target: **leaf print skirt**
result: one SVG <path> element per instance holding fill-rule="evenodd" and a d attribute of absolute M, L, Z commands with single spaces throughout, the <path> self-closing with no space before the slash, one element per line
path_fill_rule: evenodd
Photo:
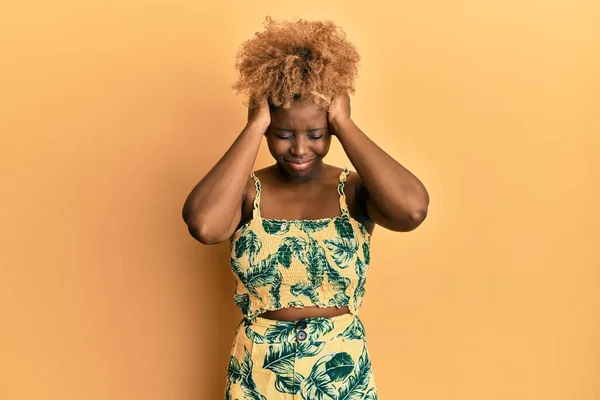
<path fill-rule="evenodd" d="M 364 327 L 358 316 L 350 313 L 330 318 L 323 317 L 309 318 L 297 321 L 278 321 L 257 317 L 255 323 L 243 318 L 237 329 L 231 351 L 226 384 L 225 400 L 359 400 L 374 400 L 378 398 L 369 355 L 367 349 Z"/>

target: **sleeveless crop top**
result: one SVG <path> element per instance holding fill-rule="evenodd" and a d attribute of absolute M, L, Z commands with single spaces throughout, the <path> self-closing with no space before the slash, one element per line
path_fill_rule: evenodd
<path fill-rule="evenodd" d="M 341 215 L 337 217 L 311 220 L 282 220 L 260 218 L 261 183 L 253 172 L 249 175 L 254 181 L 256 190 L 252 220 L 241 226 L 230 238 L 230 265 L 236 279 L 235 302 L 241 309 L 243 316 L 252 321 L 265 311 L 291 307 L 317 306 L 322 307 L 339 307 L 348 306 L 351 313 L 357 314 L 364 295 L 367 272 L 370 261 L 370 235 L 362 224 L 349 215 L 343 186 L 349 171 L 347 167 L 339 176 L 338 190 Z"/>

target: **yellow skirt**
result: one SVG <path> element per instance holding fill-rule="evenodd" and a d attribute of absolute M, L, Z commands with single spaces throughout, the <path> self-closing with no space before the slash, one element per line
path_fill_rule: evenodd
<path fill-rule="evenodd" d="M 255 323 L 243 318 L 237 329 L 231 351 L 226 384 L 225 400 L 354 400 L 358 399 L 371 400 L 377 399 L 377 392 L 366 342 L 364 326 L 357 316 L 351 313 L 329 318 L 324 317 L 310 318 L 297 321 L 278 321 L 257 317 Z"/>

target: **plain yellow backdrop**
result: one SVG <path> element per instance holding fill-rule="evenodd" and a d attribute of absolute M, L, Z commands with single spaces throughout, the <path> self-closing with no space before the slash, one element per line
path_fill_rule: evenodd
<path fill-rule="evenodd" d="M 600 205 L 600 4 L 596 1 L 458 1 L 428 0 L 420 2 L 302 1 L 215 2 L 195 1 L 10 1 L 0 4 L 0 400 L 189 400 L 222 398 L 228 353 L 240 315 L 233 302 L 233 278 L 227 264 L 227 245 L 203 246 L 189 236 L 180 214 L 187 193 L 217 161 L 244 126 L 246 111 L 233 90 L 237 46 L 261 29 L 265 17 L 333 20 L 343 27 L 362 55 L 356 95 L 352 100 L 354 121 L 377 143 L 424 182 L 431 196 L 429 217 L 412 233 L 394 233 L 376 227 L 366 298 L 362 310 L 381 400 L 600 400 L 600 258 L 598 252 Z M 328 162 L 341 166 L 349 163 L 339 143 L 334 143 Z M 270 156 L 263 145 L 255 168 L 270 164 Z"/>

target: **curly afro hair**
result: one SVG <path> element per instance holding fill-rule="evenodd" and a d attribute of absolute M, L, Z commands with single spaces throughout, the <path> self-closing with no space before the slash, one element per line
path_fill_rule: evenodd
<path fill-rule="evenodd" d="M 338 93 L 355 93 L 354 81 L 357 75 L 360 57 L 355 46 L 347 40 L 343 30 L 330 21 L 310 21 L 302 20 L 277 22 L 267 16 L 264 31 L 256 33 L 254 37 L 242 44 L 237 55 L 236 67 L 239 72 L 239 79 L 233 86 L 237 93 L 242 93 L 246 96 L 247 104 L 252 106 L 266 97 L 271 107 L 289 108 L 294 101 L 308 101 L 326 109 L 331 98 Z"/>

